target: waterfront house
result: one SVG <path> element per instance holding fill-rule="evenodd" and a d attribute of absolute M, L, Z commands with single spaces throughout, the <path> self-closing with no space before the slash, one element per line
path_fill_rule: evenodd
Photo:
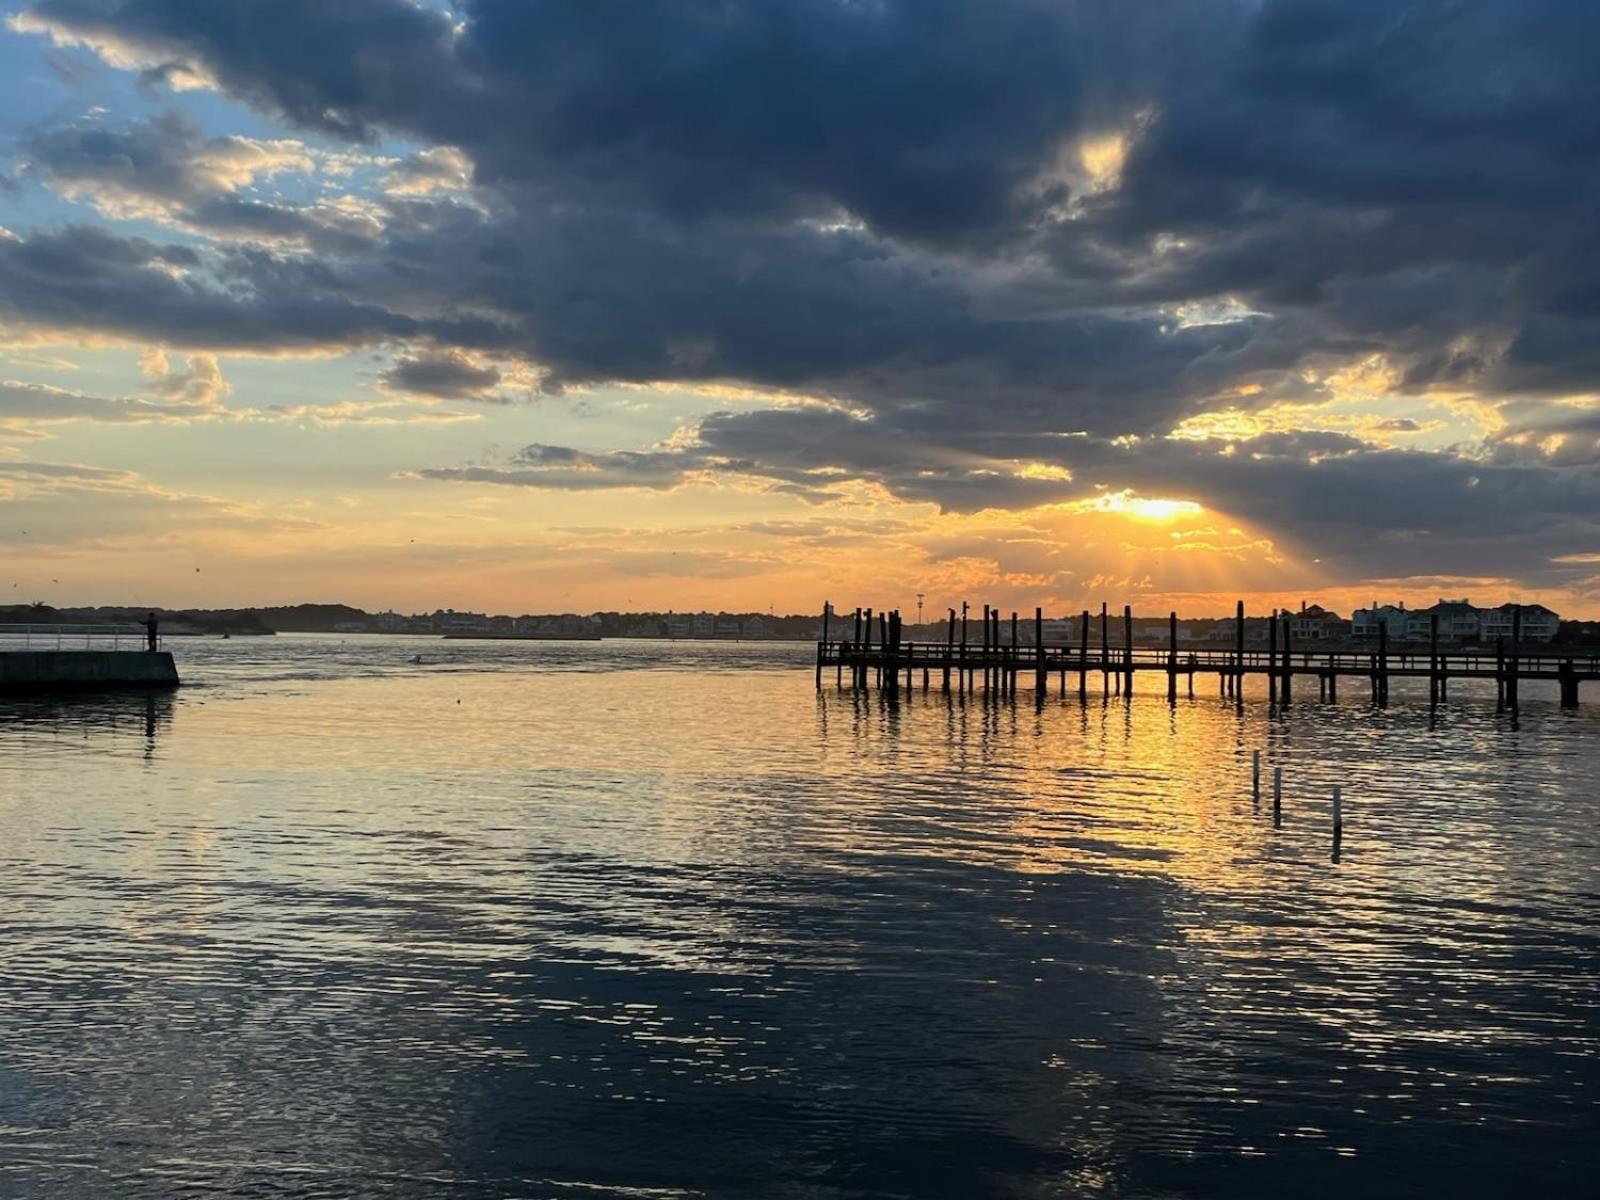
<path fill-rule="evenodd" d="M 1559 615 L 1541 604 L 1523 604 L 1521 608 L 1520 634 L 1522 642 L 1551 642 L 1559 629 Z M 1485 642 L 1503 637 L 1509 642 L 1512 638 L 1517 605 L 1509 602 L 1497 607 L 1479 610 L 1480 622 L 1480 636 Z"/>
<path fill-rule="evenodd" d="M 1295 642 L 1331 640 L 1338 636 L 1344 623 L 1338 614 L 1315 604 L 1307 605 L 1303 603 L 1299 612 L 1287 615 L 1290 633 Z"/>
<path fill-rule="evenodd" d="M 1357 638 L 1377 638 L 1382 628 L 1390 641 L 1402 640 L 1406 635 L 1407 611 L 1403 603 L 1398 605 L 1378 605 L 1375 600 L 1370 607 L 1356 609 L 1352 616 L 1352 635 Z"/>

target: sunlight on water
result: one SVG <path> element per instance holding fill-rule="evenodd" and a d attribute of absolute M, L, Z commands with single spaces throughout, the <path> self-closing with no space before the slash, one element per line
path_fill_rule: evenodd
<path fill-rule="evenodd" d="M 1590 1132 L 1600 1116 L 1599 706 L 1566 712 L 1532 689 L 1516 722 L 1467 686 L 1436 714 L 1398 688 L 1389 710 L 1303 701 L 1281 716 L 1253 697 L 1239 714 L 1218 699 L 1023 697 L 1006 704 L 914 692 L 899 704 L 811 687 L 810 647 L 605 643 L 589 646 L 281 637 L 177 647 L 190 687 L 170 696 L 0 703 L 0 1194 L 35 1196 L 1219 1196 L 1563 1193 L 1600 1163 Z M 1329 809 L 1335 783 L 1346 796 L 1345 836 L 1335 857 Z M 1284 770 L 1282 824 L 1272 820 L 1271 769 Z M 1249 757 L 1263 751 L 1263 795 L 1252 800 Z"/>

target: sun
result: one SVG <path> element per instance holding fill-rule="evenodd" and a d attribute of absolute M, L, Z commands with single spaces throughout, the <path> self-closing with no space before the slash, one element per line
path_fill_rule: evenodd
<path fill-rule="evenodd" d="M 1129 489 L 1100 495 L 1082 505 L 1087 510 L 1117 514 L 1152 523 L 1170 522 L 1179 518 L 1199 515 L 1204 511 L 1201 505 L 1192 501 L 1180 499 L 1135 496 Z"/>

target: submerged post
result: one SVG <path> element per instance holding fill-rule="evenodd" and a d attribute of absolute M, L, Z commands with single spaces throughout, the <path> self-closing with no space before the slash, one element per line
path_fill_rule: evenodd
<path fill-rule="evenodd" d="M 1341 789 L 1339 785 L 1334 785 L 1332 797 L 1332 810 L 1334 839 L 1336 844 L 1342 837 L 1342 802 Z"/>
<path fill-rule="evenodd" d="M 1274 770 L 1273 791 L 1273 813 L 1275 825 L 1281 824 L 1282 789 L 1282 766 L 1275 766 Z"/>
<path fill-rule="evenodd" d="M 1257 749 L 1252 751 L 1252 800 L 1259 803 L 1261 786 L 1261 751 Z"/>

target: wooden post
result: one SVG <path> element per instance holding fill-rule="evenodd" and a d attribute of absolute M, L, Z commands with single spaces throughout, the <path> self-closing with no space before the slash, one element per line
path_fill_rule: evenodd
<path fill-rule="evenodd" d="M 1333 834 L 1336 849 L 1342 838 L 1342 800 L 1341 789 L 1339 785 L 1334 785 L 1332 799 Z"/>
<path fill-rule="evenodd" d="M 1507 704 L 1513 711 L 1517 711 L 1519 700 L 1519 679 L 1522 606 L 1518 603 L 1513 610 L 1513 623 L 1507 687 Z"/>
<path fill-rule="evenodd" d="M 883 675 L 886 671 L 890 677 L 890 685 L 894 684 L 894 668 L 890 661 L 890 620 L 886 613 L 878 613 L 878 689 L 883 687 Z"/>
<path fill-rule="evenodd" d="M 1436 706 L 1439 701 L 1439 641 L 1438 612 L 1429 613 L 1430 619 L 1429 635 L 1430 639 L 1429 674 L 1429 685 L 1430 707 Z"/>
<path fill-rule="evenodd" d="M 974 669 L 974 694 L 977 690 L 977 682 L 987 682 L 987 646 L 989 621 L 988 616 L 988 606 L 984 605 L 980 620 L 980 636 L 977 648 L 977 664 Z"/>
<path fill-rule="evenodd" d="M 1236 662 L 1234 682 L 1234 694 L 1240 707 L 1242 707 L 1242 682 L 1244 671 L 1245 617 L 1244 602 L 1240 599 L 1236 604 Z"/>
<path fill-rule="evenodd" d="M 1558 677 L 1560 692 L 1560 707 L 1565 708 L 1575 708 L 1579 706 L 1578 681 L 1574 661 L 1569 658 L 1561 661 L 1558 668 Z"/>
<path fill-rule="evenodd" d="M 881 648 L 878 672 L 879 687 L 892 697 L 898 694 L 899 681 L 898 676 L 898 666 L 894 650 L 896 617 L 892 614 L 880 614 Z"/>
<path fill-rule="evenodd" d="M 1131 615 L 1131 605 L 1125 605 L 1123 614 L 1124 650 L 1125 693 L 1131 696 L 1133 690 L 1134 676 L 1133 653 L 1133 639 Z"/>
<path fill-rule="evenodd" d="M 1079 691 L 1080 699 L 1087 699 L 1087 656 L 1089 645 L 1089 625 L 1090 615 L 1089 610 L 1082 610 L 1080 625 Z"/>
<path fill-rule="evenodd" d="M 1504 709 L 1506 697 L 1505 658 L 1504 635 L 1497 635 L 1496 646 L 1496 670 L 1495 674 L 1497 689 L 1497 709 Z"/>
<path fill-rule="evenodd" d="M 1035 685 L 1038 695 L 1041 700 L 1047 687 L 1046 672 L 1046 660 L 1043 629 L 1042 607 L 1036 607 L 1035 616 Z"/>
<path fill-rule="evenodd" d="M 815 685 L 819 692 L 822 687 L 822 674 L 825 652 L 825 648 L 828 644 L 829 636 L 829 622 L 831 610 L 831 604 L 825 600 L 823 615 L 821 635 L 818 644 Z"/>
<path fill-rule="evenodd" d="M 1107 603 L 1103 601 L 1100 617 L 1101 631 L 1101 652 L 1100 656 L 1103 685 L 1103 692 L 1109 692 L 1110 681 L 1109 668 L 1108 621 L 1108 612 Z"/>
<path fill-rule="evenodd" d="M 1018 648 L 1018 614 L 1015 610 L 1011 614 L 1010 645 L 1008 654 L 1009 664 L 1008 693 L 1015 696 L 1019 663 Z"/>
<path fill-rule="evenodd" d="M 961 619 L 960 668 L 958 672 L 958 683 L 961 693 L 965 695 L 970 685 L 969 668 L 967 664 L 968 622 L 969 607 L 968 602 L 963 601 Z"/>
<path fill-rule="evenodd" d="M 1382 708 L 1388 704 L 1388 664 L 1387 641 L 1387 621 L 1380 621 L 1379 629 L 1378 671 L 1375 682 L 1377 705 Z"/>
<path fill-rule="evenodd" d="M 1293 673 L 1291 636 L 1292 620 L 1286 613 L 1282 626 L 1281 651 L 1281 676 L 1279 690 L 1279 706 L 1286 707 L 1292 703 Z"/>
<path fill-rule="evenodd" d="M 1274 826 L 1281 825 L 1282 788 L 1282 767 L 1277 765 L 1274 769 L 1273 794 L 1273 808 Z"/>
<path fill-rule="evenodd" d="M 1252 794 L 1253 802 L 1259 803 L 1260 797 L 1261 767 L 1261 751 L 1257 749 L 1252 751 Z"/>
<path fill-rule="evenodd" d="M 1168 697 L 1169 703 L 1175 703 L 1177 698 L 1177 672 L 1178 656 L 1177 633 L 1177 617 L 1175 611 L 1170 611 L 1169 616 L 1169 655 L 1168 678 Z"/>
<path fill-rule="evenodd" d="M 1269 687 L 1269 707 L 1277 702 L 1278 689 L 1277 652 L 1279 619 L 1279 611 L 1274 608 L 1268 623 L 1269 638 L 1267 679 Z"/>
<path fill-rule="evenodd" d="M 944 690 L 950 691 L 950 664 L 955 658 L 955 611 L 953 607 L 950 611 L 950 623 L 944 635 Z"/>

